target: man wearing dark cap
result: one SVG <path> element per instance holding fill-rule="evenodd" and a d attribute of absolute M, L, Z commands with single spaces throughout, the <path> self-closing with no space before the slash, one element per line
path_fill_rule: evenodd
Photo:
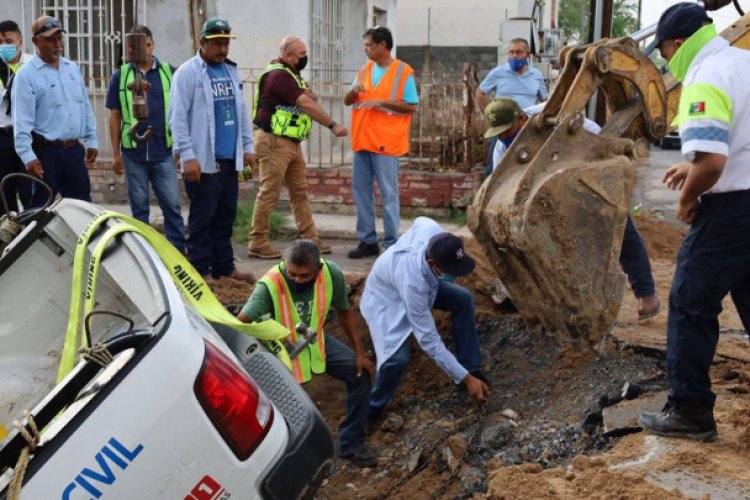
<path fill-rule="evenodd" d="M 419 345 L 456 384 L 463 383 L 469 395 L 479 404 L 483 404 L 489 391 L 485 378 L 480 371 L 481 358 L 475 320 L 475 305 L 470 291 L 452 283 L 456 278 L 470 274 L 476 263 L 466 252 L 460 238 L 444 231 L 436 222 L 426 217 L 418 217 L 410 229 L 401 236 L 398 241 L 378 257 L 368 277 L 360 303 L 360 309 L 368 325 L 376 353 L 378 369 L 372 391 L 370 406 L 370 418 L 377 417 L 393 396 L 407 367 L 410 353 L 409 338 L 412 334 Z M 456 346 L 457 356 L 448 351 L 438 332 L 431 312 L 433 308 L 452 312 L 452 333 Z"/>
<path fill-rule="evenodd" d="M 637 301 L 638 320 L 644 320 L 656 316 L 660 311 L 660 302 L 656 294 L 655 284 L 646 247 L 630 215 L 628 215 L 620 256 L 620 263 L 627 276 L 633 293 Z M 484 137 L 497 136 L 498 140 L 493 157 L 493 165 L 496 166 L 530 117 L 542 111 L 546 103 L 541 103 L 530 106 L 522 110 L 513 99 L 502 97 L 492 101 L 485 109 L 485 114 L 489 127 Z M 584 119 L 583 126 L 587 131 L 598 135 L 602 128 L 590 119 Z"/>
<path fill-rule="evenodd" d="M 94 116 L 80 69 L 77 65 L 62 56 L 64 43 L 62 22 L 50 16 L 42 16 L 31 25 L 32 41 L 38 51 L 31 61 L 23 66 L 16 76 L 12 90 L 12 113 L 15 147 L 28 172 L 48 184 L 54 193 L 67 197 L 90 201 L 90 180 L 86 165 L 94 162 L 97 156 L 98 142 Z M 32 187 L 31 207 L 40 207 L 47 201 L 48 192 L 35 183 Z"/>
<path fill-rule="evenodd" d="M 750 79 L 750 53 L 730 46 L 718 33 L 703 8 L 696 4 L 680 3 L 669 8 L 661 15 L 656 34 L 656 43 L 670 70 L 682 84 L 678 115 L 672 124 L 679 125 L 685 162 L 674 165 L 666 171 L 663 181 L 669 188 L 680 190 L 676 218 L 691 226 L 679 251 L 670 297 L 667 330 L 667 365 L 671 392 L 666 407 L 659 413 L 641 413 L 639 420 L 645 429 L 653 434 L 710 441 L 718 436 L 712 410 L 716 396 L 711 390 L 709 371 L 719 338 L 718 316 L 722 309 L 722 300 L 730 292 L 746 330 L 750 330 L 750 156 L 750 96 L 747 83 Z"/>
<path fill-rule="evenodd" d="M 187 247 L 188 257 L 192 265 L 206 278 L 218 278 L 224 276 L 244 281 L 254 282 L 252 274 L 239 271 L 235 266 L 231 237 L 237 209 L 238 195 L 238 173 L 245 165 L 256 164 L 252 141 L 252 131 L 242 91 L 242 81 L 235 63 L 227 58 L 230 41 L 234 36 L 227 21 L 213 17 L 203 24 L 198 54 L 181 65 L 174 75 L 169 105 L 169 123 L 173 136 L 175 153 L 179 154 L 185 182 L 185 189 L 190 201 Z"/>

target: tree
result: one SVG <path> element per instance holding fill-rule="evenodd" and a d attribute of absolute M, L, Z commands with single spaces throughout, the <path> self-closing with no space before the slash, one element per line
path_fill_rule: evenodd
<path fill-rule="evenodd" d="M 591 15 L 589 11 L 591 0 L 561 0 L 558 13 L 559 26 L 564 32 L 568 43 L 583 43 L 588 36 Z M 634 32 L 638 29 L 637 0 L 615 0 L 613 7 L 613 29 L 612 37 L 622 37 Z"/>

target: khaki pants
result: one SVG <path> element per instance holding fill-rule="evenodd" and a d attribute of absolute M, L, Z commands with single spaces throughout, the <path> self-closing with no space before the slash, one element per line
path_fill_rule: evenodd
<path fill-rule="evenodd" d="M 318 235 L 312 216 L 312 212 L 307 196 L 306 167 L 300 143 L 289 139 L 271 134 L 259 129 L 254 129 L 254 149 L 259 161 L 260 181 L 259 192 L 255 202 L 252 224 L 253 228 L 249 236 L 248 248 L 259 248 L 268 244 L 268 236 L 271 212 L 278 202 L 281 189 L 283 185 L 288 188 L 291 206 L 300 237 L 317 241 Z"/>

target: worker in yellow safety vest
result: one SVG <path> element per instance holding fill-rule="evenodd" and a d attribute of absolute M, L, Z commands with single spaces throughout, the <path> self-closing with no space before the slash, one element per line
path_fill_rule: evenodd
<path fill-rule="evenodd" d="M 377 457 L 374 451 L 365 445 L 365 431 L 369 406 L 371 385 L 375 370 L 374 364 L 365 354 L 362 341 L 354 326 L 354 316 L 349 304 L 347 287 L 341 269 L 334 263 L 321 258 L 319 248 L 314 241 L 302 239 L 293 242 L 284 253 L 284 260 L 271 268 L 257 284 L 251 296 L 237 317 L 245 323 L 272 318 L 289 329 L 292 343 L 296 343 L 295 325 L 301 320 L 317 332 L 317 338 L 293 360 L 293 377 L 300 383 L 308 382 L 314 374 L 326 373 L 347 385 L 346 417 L 338 429 L 339 456 L 348 459 L 358 467 L 374 467 L 377 463 Z M 354 351 L 333 336 L 326 336 L 323 329 L 331 306 L 335 309 L 341 324 L 353 347 Z"/>

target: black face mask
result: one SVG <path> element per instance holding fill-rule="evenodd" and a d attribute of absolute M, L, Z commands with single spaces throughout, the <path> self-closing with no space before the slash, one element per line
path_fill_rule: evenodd
<path fill-rule="evenodd" d="M 311 279 L 313 280 L 303 283 L 299 283 L 293 280 L 287 280 L 287 285 L 292 295 L 309 293 L 313 288 L 315 284 L 316 278 Z"/>
<path fill-rule="evenodd" d="M 302 56 L 304 57 L 300 57 L 298 62 L 295 66 L 295 69 L 299 72 L 300 72 L 306 67 L 308 60 L 308 56 Z"/>

